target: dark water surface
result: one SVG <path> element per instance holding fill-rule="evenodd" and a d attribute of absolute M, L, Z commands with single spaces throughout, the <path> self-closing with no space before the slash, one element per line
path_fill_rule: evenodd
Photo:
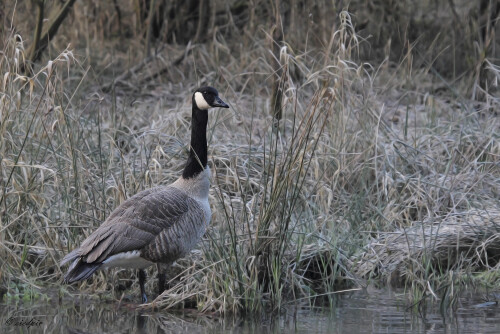
<path fill-rule="evenodd" d="M 125 305 L 113 302 L 66 300 L 58 305 L 52 302 L 20 303 L 0 304 L 0 333 L 184 333 L 346 333 L 350 334 L 361 333 L 500 333 L 500 307 L 497 302 L 484 303 L 487 296 L 493 302 L 496 296 L 479 293 L 466 293 L 460 299 L 456 311 L 449 310 L 444 315 L 439 312 L 439 303 L 426 307 L 424 314 L 408 310 L 408 302 L 403 293 L 399 291 L 379 290 L 370 292 L 360 291 L 345 293 L 335 297 L 331 306 L 310 308 L 290 306 L 278 315 L 268 315 L 258 319 L 225 317 L 199 314 L 194 311 L 156 312 L 139 312 L 133 308 L 133 304 Z"/>

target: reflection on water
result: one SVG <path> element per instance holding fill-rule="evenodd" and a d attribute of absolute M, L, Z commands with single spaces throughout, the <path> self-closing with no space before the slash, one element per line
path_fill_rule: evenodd
<path fill-rule="evenodd" d="M 500 306 L 496 303 L 484 303 L 481 294 L 469 294 L 460 299 L 458 309 L 443 317 L 439 312 L 438 306 L 429 307 L 424 314 L 416 314 L 407 310 L 407 303 L 402 293 L 385 290 L 372 292 L 358 291 L 338 296 L 329 308 L 319 308 L 289 307 L 279 315 L 256 319 L 242 318 L 223 318 L 211 315 L 201 315 L 193 311 L 177 312 L 139 312 L 130 305 L 121 305 L 117 303 L 104 303 L 96 301 L 65 301 L 60 304 L 38 302 L 29 304 L 0 304 L 0 333 L 179 333 L 183 332 L 196 333 L 338 333 L 500 333 Z"/>

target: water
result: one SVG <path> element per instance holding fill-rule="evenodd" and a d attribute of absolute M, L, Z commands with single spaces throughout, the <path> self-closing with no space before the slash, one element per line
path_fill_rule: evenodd
<path fill-rule="evenodd" d="M 484 303 L 486 294 L 476 293 L 466 293 L 460 299 L 456 310 L 443 315 L 439 311 L 439 305 L 428 306 L 423 314 L 408 310 L 408 302 L 401 291 L 379 290 L 370 292 L 358 291 L 344 294 L 335 298 L 331 306 L 310 308 L 295 306 L 286 307 L 279 315 L 254 318 L 221 317 L 214 315 L 200 314 L 192 310 L 168 312 L 140 312 L 134 309 L 134 304 L 105 303 L 93 301 L 66 300 L 58 304 L 38 302 L 36 303 L 0 304 L 0 333 L 183 333 L 232 333 L 236 334 L 251 333 L 443 333 L 500 333 L 500 307 L 497 302 Z"/>

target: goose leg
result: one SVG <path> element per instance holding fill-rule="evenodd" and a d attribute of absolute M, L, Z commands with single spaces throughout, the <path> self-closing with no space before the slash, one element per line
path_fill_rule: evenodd
<path fill-rule="evenodd" d="M 144 270 L 143 269 L 139 269 L 138 271 L 138 275 L 140 288 L 141 293 L 142 303 L 147 303 L 147 296 L 145 292 L 145 286 L 146 274 Z"/>
<path fill-rule="evenodd" d="M 166 280 L 166 272 L 168 268 L 168 265 L 164 264 L 159 264 L 158 262 L 157 266 L 158 272 L 158 295 L 161 295 L 165 289 L 166 288 L 165 284 Z"/>

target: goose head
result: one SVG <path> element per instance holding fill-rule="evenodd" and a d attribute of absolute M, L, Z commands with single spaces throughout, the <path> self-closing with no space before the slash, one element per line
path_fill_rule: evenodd
<path fill-rule="evenodd" d="M 216 107 L 229 108 L 229 106 L 220 98 L 217 90 L 212 87 L 207 86 L 205 87 L 201 87 L 196 90 L 193 95 L 193 106 L 200 110 L 208 110 L 209 108 Z"/>

